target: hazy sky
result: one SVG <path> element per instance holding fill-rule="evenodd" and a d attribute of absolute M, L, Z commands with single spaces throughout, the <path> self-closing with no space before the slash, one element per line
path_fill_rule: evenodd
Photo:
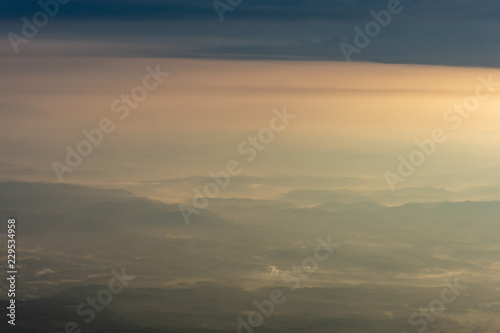
<path fill-rule="evenodd" d="M 500 81 L 500 73 L 497 69 L 497 3 L 492 1 L 426 1 L 400 2 L 404 10 L 359 54 L 354 54 L 352 64 L 343 60 L 339 42 L 353 42 L 355 25 L 363 27 L 372 18 L 369 11 L 387 8 L 387 1 L 245 1 L 224 14 L 225 19 L 222 23 L 210 1 L 92 1 L 75 1 L 60 6 L 58 14 L 28 42 L 19 45 L 19 53 L 15 54 L 6 36 L 0 43 L 1 179 L 58 181 L 51 164 L 55 161 L 64 163 L 67 145 L 74 149 L 84 137 L 81 131 L 96 128 L 103 117 L 111 119 L 115 128 L 71 174 L 66 174 L 65 181 L 99 184 L 134 184 L 138 182 L 202 176 L 223 168 L 229 160 L 240 157 L 236 148 L 251 135 L 268 126 L 275 108 L 286 108 L 297 117 L 251 164 L 245 166 L 242 175 L 261 177 L 351 177 L 367 179 L 366 187 L 387 188 L 383 173 L 398 168 L 398 154 L 409 155 L 415 147 L 414 140 L 428 138 L 436 126 L 445 129 L 450 138 L 405 186 L 432 186 L 437 175 L 457 175 L 441 186 L 457 185 L 460 174 L 497 166 L 500 162 L 492 152 L 498 141 L 499 102 L 498 93 L 492 92 L 469 118 L 457 119 L 457 113 L 444 115 L 454 105 L 475 94 L 480 78 Z M 170 73 L 123 121 L 113 110 L 112 103 L 142 83 L 148 67 Z M 5 37 L 10 31 L 21 35 L 24 16 L 30 18 L 41 9 L 35 1 L 0 3 L 1 28 Z M 484 180 L 474 179 L 471 183 L 484 185 Z"/>

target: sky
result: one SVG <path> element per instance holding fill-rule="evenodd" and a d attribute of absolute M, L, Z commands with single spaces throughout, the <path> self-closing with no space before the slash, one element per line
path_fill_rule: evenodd
<path fill-rule="evenodd" d="M 254 59 L 346 60 L 338 45 L 342 42 L 353 42 L 355 25 L 363 28 L 372 18 L 371 11 L 377 12 L 387 9 L 388 1 L 307 0 L 285 1 L 246 0 L 224 13 L 222 23 L 212 1 L 180 0 L 161 1 L 157 0 L 102 1 L 72 0 L 60 6 L 58 13 L 39 31 L 34 41 L 21 46 L 22 54 L 74 56 L 157 57 L 219 58 Z M 362 53 L 352 56 L 355 61 L 489 67 L 497 67 L 499 63 L 497 55 L 499 43 L 498 24 L 500 5 L 493 0 L 467 1 L 455 1 L 405 0 L 401 2 L 402 11 L 392 17 L 391 22 Z M 37 1 L 3 1 L 0 5 L 1 30 L 5 35 L 9 32 L 20 34 L 22 26 L 21 17 L 30 18 L 41 9 Z M 0 51 L 2 57 L 14 54 L 7 40 L 3 38 Z"/>
<path fill-rule="evenodd" d="M 0 43 L 1 179 L 128 186 L 151 182 L 206 177 L 209 172 L 223 168 L 229 160 L 239 157 L 238 145 L 270 124 L 274 109 L 285 109 L 298 117 L 250 164 L 245 166 L 242 175 L 259 178 L 261 184 L 269 177 L 312 177 L 343 186 L 360 186 L 366 189 L 387 189 L 386 172 L 395 172 L 399 165 L 399 154 L 407 157 L 415 148 L 415 141 L 430 137 L 435 128 L 443 128 L 449 138 L 403 187 L 439 186 L 456 189 L 474 185 L 491 185 L 500 179 L 481 179 L 477 170 L 497 167 L 500 162 L 491 151 L 496 148 L 499 98 L 495 90 L 468 117 L 460 116 L 449 108 L 475 94 L 477 86 L 484 81 L 499 82 L 498 59 L 498 3 L 491 1 L 402 1 L 389 24 L 347 62 L 339 43 L 355 44 L 355 27 L 363 27 L 374 18 L 372 12 L 386 11 L 391 1 L 244 1 L 224 13 L 222 22 L 211 1 L 73 1 L 58 5 L 57 12 L 40 26 L 35 36 L 23 36 L 23 25 L 42 10 L 36 1 L 1 2 L 0 7 L 0 28 L 4 36 Z M 73 149 L 86 137 L 81 133 L 98 127 L 102 119 L 111 119 L 114 130 L 71 172 L 60 179 L 54 171 L 54 162 L 65 164 L 68 146 Z M 132 91 L 153 68 L 167 73 L 145 99 L 129 110 L 125 120 L 114 110 L 113 103 Z M 12 48 L 12 33 L 27 39 Z M 463 176 L 475 170 L 478 177 Z M 181 200 L 174 195 L 162 199 Z"/>

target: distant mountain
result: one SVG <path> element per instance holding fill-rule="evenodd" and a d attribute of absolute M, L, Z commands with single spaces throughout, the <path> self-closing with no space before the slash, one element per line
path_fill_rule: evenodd
<path fill-rule="evenodd" d="M 460 200 L 460 194 L 449 191 L 445 189 L 439 189 L 432 187 L 415 187 L 411 188 L 404 188 L 393 192 L 391 191 L 381 191 L 372 193 L 372 198 L 378 202 L 391 205 L 395 205 L 413 202 L 431 202 L 452 201 L 456 201 Z"/>
<path fill-rule="evenodd" d="M 386 211 L 390 208 L 371 202 L 362 202 L 350 204 L 344 204 L 336 202 L 326 202 L 314 207 L 321 210 L 332 211 L 362 211 L 381 212 Z"/>
<path fill-rule="evenodd" d="M 464 201 L 464 194 L 459 192 L 452 192 L 445 189 L 439 189 L 432 187 L 417 187 L 413 188 L 405 188 L 394 191 L 387 190 L 373 191 L 331 190 L 311 190 L 299 189 L 287 192 L 280 197 L 282 201 L 304 206 L 311 205 L 316 205 L 324 203 L 333 202 L 341 204 L 368 203 L 373 203 L 392 206 L 415 202 L 432 202 L 455 201 Z"/>
<path fill-rule="evenodd" d="M 346 204 L 350 204 L 354 203 L 371 201 L 369 198 L 361 195 L 356 192 L 348 190 L 311 190 L 297 189 L 284 194 L 280 200 L 287 202 L 291 202 L 300 205 L 311 205 L 323 203 L 328 202 L 336 202 Z"/>
<path fill-rule="evenodd" d="M 25 232 L 29 234 L 46 233 L 71 227 L 80 230 L 90 225 L 97 226 L 101 229 L 117 228 L 126 226 L 140 228 L 166 226 L 184 227 L 186 224 L 177 205 L 171 205 L 146 198 L 137 197 L 128 191 L 117 189 L 102 189 L 63 184 L 42 183 L 0 182 L 0 210 L 2 217 L 7 218 L 9 214 L 25 220 L 19 228 L 27 227 Z M 209 211 L 202 210 L 199 215 L 192 215 L 192 226 L 213 226 L 229 227 L 230 223 L 218 217 Z M 79 225 L 83 221 L 87 221 L 83 225 Z"/>

